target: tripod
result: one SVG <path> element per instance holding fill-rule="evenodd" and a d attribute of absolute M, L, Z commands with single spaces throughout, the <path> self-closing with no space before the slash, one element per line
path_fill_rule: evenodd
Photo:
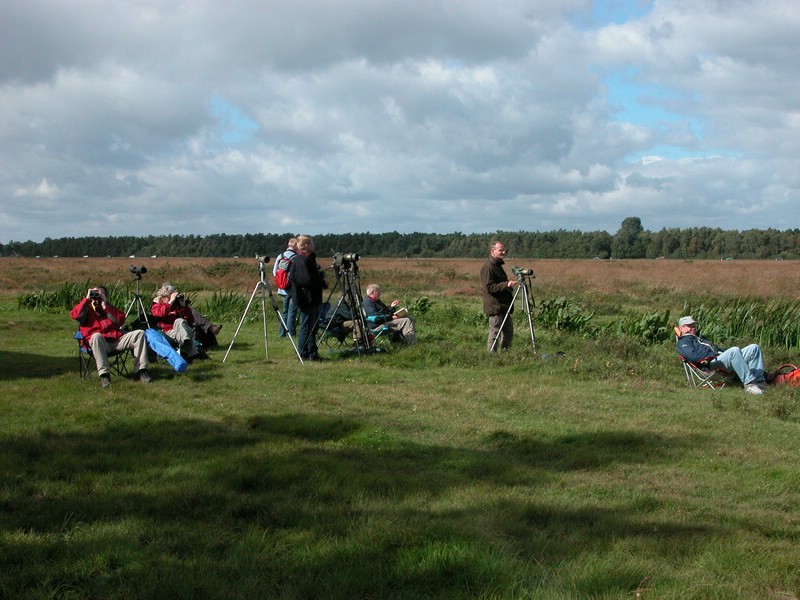
<path fill-rule="evenodd" d="M 265 275 L 265 266 L 270 258 L 257 255 L 255 257 L 259 264 L 260 278 L 256 284 L 244 311 L 222 362 L 225 362 L 232 349 L 233 345 L 256 295 L 260 291 L 262 313 L 263 331 L 265 350 L 265 359 L 268 359 L 267 329 L 266 314 L 266 302 L 265 289 L 270 301 L 273 309 L 284 328 L 301 363 L 304 363 L 293 338 L 289 332 L 288 327 L 274 297 Z"/>
<path fill-rule="evenodd" d="M 364 315 L 362 295 L 360 289 L 360 277 L 357 263 L 358 255 L 344 255 L 335 252 L 333 269 L 336 275 L 336 281 L 325 303 L 330 306 L 330 300 L 337 288 L 341 289 L 342 296 L 338 301 L 322 334 L 324 336 L 333 323 L 333 318 L 340 309 L 343 303 L 349 308 L 354 326 L 353 333 L 356 350 L 359 356 L 364 352 L 368 352 L 376 349 L 370 338 L 371 331 Z"/>
<path fill-rule="evenodd" d="M 531 280 L 534 276 L 532 270 L 513 267 L 511 271 L 517 275 L 518 282 L 512 299 L 511 306 L 513 307 L 519 295 L 522 295 L 522 305 L 528 321 L 531 343 L 535 354 L 537 351 L 537 346 L 534 331 L 531 309 L 535 304 L 533 297 Z M 496 345 L 511 311 L 510 306 L 503 319 L 497 334 L 491 346 L 491 351 L 493 351 Z"/>
<path fill-rule="evenodd" d="M 140 293 L 140 283 L 142 276 L 147 270 L 144 266 L 137 268 L 132 266 L 128 269 L 134 274 L 134 280 L 136 284 L 136 290 L 129 306 L 126 312 L 126 321 L 128 316 L 135 307 L 137 312 L 137 317 L 136 321 L 143 323 L 146 329 L 150 328 L 149 320 Z"/>

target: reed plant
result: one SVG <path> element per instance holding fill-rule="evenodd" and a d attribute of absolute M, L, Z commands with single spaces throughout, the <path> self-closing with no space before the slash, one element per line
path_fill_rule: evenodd
<path fill-rule="evenodd" d="M 684 306 L 683 314 L 691 314 L 700 323 L 704 336 L 731 345 L 746 340 L 753 340 L 764 346 L 796 350 L 800 349 L 800 300 L 766 300 L 754 298 L 734 298 L 719 303 L 711 304 L 705 303 L 694 305 L 688 304 Z"/>

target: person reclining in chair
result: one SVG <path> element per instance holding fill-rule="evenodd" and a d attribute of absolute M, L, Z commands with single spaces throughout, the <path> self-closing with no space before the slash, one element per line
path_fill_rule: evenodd
<path fill-rule="evenodd" d="M 398 306 L 399 302 L 395 299 L 389 307 L 380 300 L 381 292 L 380 286 L 376 284 L 369 284 L 366 289 L 366 297 L 363 301 L 363 308 L 366 315 L 372 323 L 386 323 L 392 331 L 400 332 L 406 344 L 417 344 L 417 339 L 413 317 L 407 316 L 407 310 L 404 315 L 398 314 Z"/>
<path fill-rule="evenodd" d="M 143 383 L 150 383 L 151 379 L 148 372 L 149 364 L 145 334 L 141 329 L 125 333 L 121 328 L 126 318 L 125 313 L 107 301 L 107 289 L 101 286 L 88 289 L 86 296 L 72 309 L 70 316 L 78 322 L 80 332 L 92 351 L 95 361 L 101 387 L 106 388 L 110 386 L 110 364 L 108 358 L 110 352 L 128 349 L 132 350 L 135 359 L 134 378 Z"/>
<path fill-rule="evenodd" d="M 753 394 L 763 394 L 765 381 L 762 352 L 760 346 L 756 344 L 751 344 L 743 348 L 735 347 L 723 349 L 698 334 L 696 321 L 690 316 L 683 316 L 678 321 L 677 352 L 687 361 L 696 365 L 705 365 L 712 369 L 719 369 L 735 373 L 744 386 L 745 392 Z"/>

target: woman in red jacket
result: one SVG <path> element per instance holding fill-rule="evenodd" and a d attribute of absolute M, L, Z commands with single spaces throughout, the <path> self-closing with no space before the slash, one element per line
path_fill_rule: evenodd
<path fill-rule="evenodd" d="M 191 309 L 183 296 L 172 283 L 166 283 L 156 292 L 151 309 L 152 316 L 156 318 L 158 325 L 166 335 L 176 342 L 180 352 L 188 362 L 201 357 L 194 343 L 194 317 Z"/>

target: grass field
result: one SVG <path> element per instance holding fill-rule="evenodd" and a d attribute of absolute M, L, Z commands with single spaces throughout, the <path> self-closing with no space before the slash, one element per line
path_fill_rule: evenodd
<path fill-rule="evenodd" d="M 0 259 L 0 598 L 800 598 L 800 451 L 798 391 L 774 388 L 763 397 L 746 396 L 739 388 L 708 391 L 687 388 L 670 339 L 654 344 L 623 336 L 597 338 L 537 327 L 540 356 L 533 354 L 520 318 L 514 350 L 498 356 L 487 356 L 476 282 L 480 261 L 361 259 L 362 283 L 380 282 L 388 298 L 430 298 L 431 310 L 418 317 L 419 345 L 361 359 L 333 353 L 322 363 L 300 365 L 286 340 L 277 340 L 275 315 L 268 314 L 268 360 L 259 320 L 245 323 L 225 364 L 221 361 L 236 324 L 227 320 L 211 360 L 192 365 L 185 375 L 155 365 L 151 386 L 116 378 L 109 391 L 78 377 L 72 322 L 66 314 L 18 309 L 17 294 L 70 282 L 129 283 L 128 259 Z M 795 262 L 540 261 L 508 259 L 534 269 L 537 301 L 565 295 L 603 318 L 667 309 L 676 317 L 687 300 L 696 304 L 741 297 L 796 300 L 800 273 Z M 145 297 L 167 279 L 201 296 L 223 288 L 249 295 L 259 275 L 254 260 L 136 259 L 150 269 L 142 282 Z M 765 348 L 770 365 L 792 358 L 791 350 Z"/>

